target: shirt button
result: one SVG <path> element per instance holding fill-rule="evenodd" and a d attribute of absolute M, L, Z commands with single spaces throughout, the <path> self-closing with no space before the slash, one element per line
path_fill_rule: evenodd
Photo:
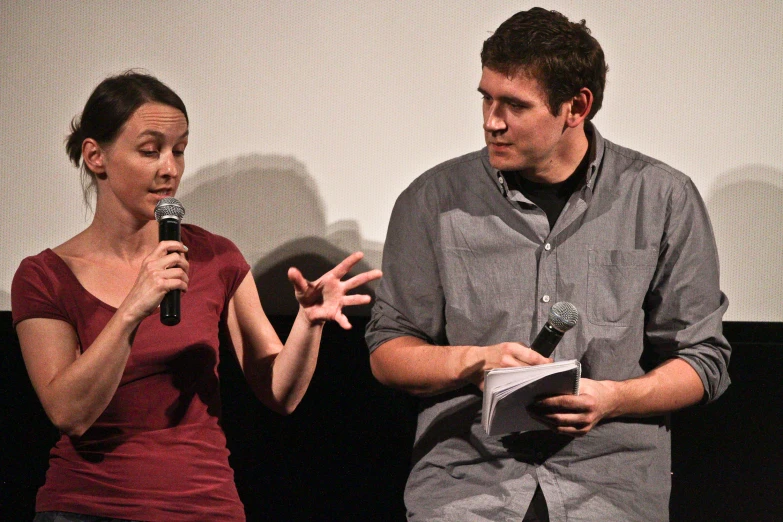
<path fill-rule="evenodd" d="M 542 297 L 542 301 L 545 303 L 548 303 L 550 301 L 550 297 L 549 295 L 545 295 Z"/>
<path fill-rule="evenodd" d="M 546 243 L 544 246 L 544 248 L 546 251 L 550 251 L 551 249 L 551 245 L 550 243 Z"/>

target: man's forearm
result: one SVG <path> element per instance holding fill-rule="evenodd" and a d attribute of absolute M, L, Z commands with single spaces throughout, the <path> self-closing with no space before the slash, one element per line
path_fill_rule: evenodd
<path fill-rule="evenodd" d="M 665 362 L 650 372 L 640 377 L 624 381 L 598 381 L 582 378 L 579 395 L 565 395 L 543 398 L 529 407 L 532 413 L 557 432 L 574 436 L 583 436 L 602 420 L 620 416 L 641 417 L 663 414 L 698 403 L 704 395 L 704 390 L 701 380 L 695 370 L 683 359 L 672 359 Z"/>
<path fill-rule="evenodd" d="M 675 358 L 666 361 L 643 376 L 614 384 L 616 396 L 614 410 L 610 416 L 650 416 L 669 412 L 693 405 L 701 401 L 704 394 L 704 387 L 696 371 L 683 359 Z"/>
<path fill-rule="evenodd" d="M 374 376 L 385 385 L 401 389 L 415 395 L 431 395 L 462 387 L 470 382 L 464 371 L 471 347 L 467 346 L 438 346 L 429 344 L 418 338 L 409 336 L 395 338 L 379 346 L 371 355 L 370 360 Z"/>
<path fill-rule="evenodd" d="M 370 360 L 373 373 L 380 382 L 389 386 L 399 388 L 416 395 L 431 395 L 456 389 L 469 384 L 473 384 L 483 389 L 484 374 L 486 370 L 499 367 L 513 367 L 546 363 L 552 361 L 520 343 L 505 342 L 490 346 L 438 346 L 429 344 L 418 338 L 410 336 L 403 336 L 383 343 L 372 354 Z"/>

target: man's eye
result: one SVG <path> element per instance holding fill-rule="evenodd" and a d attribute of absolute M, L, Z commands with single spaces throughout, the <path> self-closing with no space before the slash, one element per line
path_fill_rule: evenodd
<path fill-rule="evenodd" d="M 157 155 L 157 150 L 142 150 L 140 151 L 143 156 L 149 157 L 153 157 Z"/>

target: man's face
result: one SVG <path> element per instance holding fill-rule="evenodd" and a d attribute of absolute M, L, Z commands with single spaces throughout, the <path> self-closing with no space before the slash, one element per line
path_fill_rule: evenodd
<path fill-rule="evenodd" d="M 485 140 L 488 147 L 490 164 L 495 168 L 504 171 L 527 171 L 529 178 L 545 180 L 547 172 L 556 167 L 557 160 L 562 155 L 565 144 L 561 138 L 566 128 L 566 112 L 561 105 L 558 116 L 552 115 L 548 106 L 546 96 L 538 81 L 524 74 L 519 74 L 510 78 L 504 74 L 485 67 L 482 72 L 482 76 L 478 90 L 483 95 L 483 112 Z"/>

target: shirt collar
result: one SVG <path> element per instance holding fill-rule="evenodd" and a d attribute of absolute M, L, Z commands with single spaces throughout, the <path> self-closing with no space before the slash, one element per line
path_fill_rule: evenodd
<path fill-rule="evenodd" d="M 598 172 L 605 150 L 605 141 L 594 125 L 589 121 L 585 121 L 585 132 L 589 135 L 590 147 L 588 151 L 590 162 L 588 166 L 588 171 L 586 175 L 586 188 L 592 190 L 596 180 Z"/>
<path fill-rule="evenodd" d="M 586 177 L 585 186 L 592 191 L 594 185 L 596 181 L 599 168 L 604 155 L 605 145 L 605 141 L 594 125 L 590 121 L 586 121 L 584 127 L 590 143 L 588 153 L 590 160 Z M 492 168 L 494 180 L 504 197 L 508 197 L 508 188 L 501 171 Z"/>

